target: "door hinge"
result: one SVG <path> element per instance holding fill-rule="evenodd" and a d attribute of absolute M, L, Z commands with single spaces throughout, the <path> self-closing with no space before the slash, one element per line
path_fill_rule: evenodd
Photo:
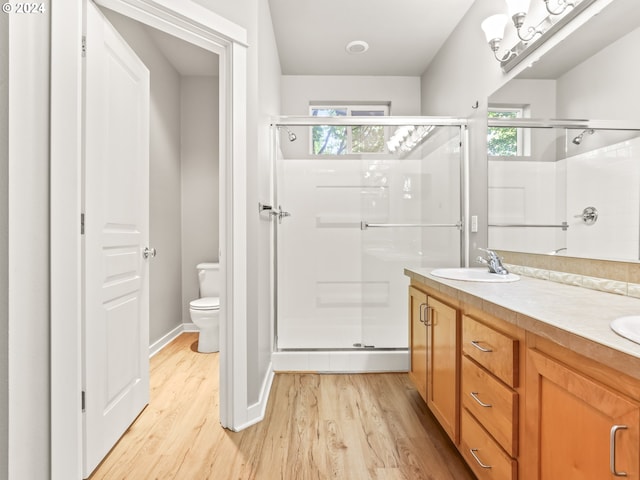
<path fill-rule="evenodd" d="M 87 392 L 83 391 L 81 393 L 81 408 L 82 412 L 85 412 L 86 403 L 86 393 Z"/>
<path fill-rule="evenodd" d="M 82 57 L 86 57 L 87 48 L 86 37 L 87 36 L 82 36 L 81 43 L 81 55 Z"/>
<path fill-rule="evenodd" d="M 81 213 L 81 235 L 84 235 L 85 233 L 85 214 L 83 213 Z"/>

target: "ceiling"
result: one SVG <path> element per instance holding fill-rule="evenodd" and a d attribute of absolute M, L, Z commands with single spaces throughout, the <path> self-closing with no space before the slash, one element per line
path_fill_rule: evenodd
<path fill-rule="evenodd" d="M 472 4 L 474 0 L 269 0 L 274 31 L 283 75 L 383 75 L 416 76 L 421 75 Z M 345 48 L 348 43 L 355 40 L 366 41 L 370 49 L 364 54 L 348 54 Z"/>
<path fill-rule="evenodd" d="M 145 29 L 156 45 L 181 76 L 218 76 L 219 72 L 219 55 L 182 40 L 174 36 L 145 25 Z"/>
<path fill-rule="evenodd" d="M 640 9 L 638 5 L 638 0 L 617 0 L 610 4 L 569 36 L 560 44 L 547 53 L 530 67 L 519 74 L 517 78 L 542 79 L 554 79 L 559 77 L 599 51 L 632 31 L 640 27 Z"/>

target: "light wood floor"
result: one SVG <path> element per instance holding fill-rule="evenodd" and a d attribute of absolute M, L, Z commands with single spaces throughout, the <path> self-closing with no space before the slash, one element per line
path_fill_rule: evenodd
<path fill-rule="evenodd" d="M 94 480 L 107 479 L 249 480 L 366 479 L 388 480 L 393 479 L 471 480 L 475 478 L 433 418 L 405 374 L 331 375 L 299 374 L 278 374 L 274 381 L 265 420 L 239 433 L 230 432 L 220 427 L 218 415 L 218 354 L 200 354 L 196 352 L 197 334 L 185 333 L 151 359 L 151 402 L 90 478 Z"/>

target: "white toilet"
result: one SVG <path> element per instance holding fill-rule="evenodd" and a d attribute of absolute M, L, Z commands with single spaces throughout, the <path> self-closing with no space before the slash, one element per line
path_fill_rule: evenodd
<path fill-rule="evenodd" d="M 220 272 L 218 263 L 201 263 L 197 265 L 200 291 L 200 298 L 194 300 L 190 302 L 190 316 L 192 321 L 199 329 L 198 351 L 204 353 L 219 352 L 219 326 L 220 320 L 219 316 L 220 308 Z"/>

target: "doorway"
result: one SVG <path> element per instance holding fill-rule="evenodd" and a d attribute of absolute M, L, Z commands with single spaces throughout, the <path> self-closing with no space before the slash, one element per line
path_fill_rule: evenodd
<path fill-rule="evenodd" d="M 87 80 L 85 184 L 85 290 L 94 294 L 85 296 L 84 345 L 84 476 L 88 476 L 149 401 L 148 356 L 183 331 L 193 328 L 187 306 L 198 294 L 196 264 L 218 260 L 219 243 L 218 152 L 218 55 L 112 11 L 88 5 L 87 44 L 91 46 L 91 54 L 86 57 Z M 135 214 L 145 219 L 145 227 L 132 229 L 156 255 L 140 258 L 135 248 L 110 245 L 102 249 L 100 239 L 109 237 L 97 227 L 104 224 L 109 234 L 130 237 L 129 218 Z M 128 87 L 137 66 L 145 72 L 147 79 L 145 107 L 139 108 Z M 124 287 L 139 278 L 145 286 L 145 298 L 133 297 Z M 137 201 L 125 201 L 127 192 L 140 181 L 144 190 L 133 189 L 129 195 L 142 195 Z M 145 119 L 145 130 L 139 132 L 132 123 L 139 116 Z M 103 52 L 98 31 L 111 41 Z M 97 221 L 101 211 L 110 212 L 110 221 Z M 127 66 L 120 60 L 119 51 L 129 52 Z M 144 138 L 141 148 L 124 148 L 127 139 L 136 146 Z M 106 123 L 118 110 L 122 113 L 116 122 Z M 102 298 L 107 291 L 118 292 L 116 297 Z M 135 166 L 140 162 L 144 163 L 144 173 Z M 101 172 L 98 178 L 88 174 L 97 170 Z M 144 152 L 144 159 L 139 159 L 134 152 Z M 100 87 L 101 95 L 91 95 Z M 104 196 L 114 190 L 112 199 Z M 138 396 L 127 393 L 135 389 Z"/>
<path fill-rule="evenodd" d="M 81 251 L 80 228 L 81 198 L 80 194 L 82 127 L 82 47 L 83 3 L 59 1 L 52 7 L 51 142 L 51 239 L 52 250 L 51 273 L 52 297 L 51 314 L 51 438 L 52 478 L 80 478 L 82 448 L 81 379 Z M 220 147 L 222 190 L 220 194 L 222 235 L 220 240 L 221 262 L 223 281 L 223 302 L 221 333 L 221 385 L 220 412 L 222 425 L 231 429 L 244 418 L 235 418 L 247 410 L 246 397 L 241 394 L 246 376 L 246 364 L 234 360 L 234 348 L 242 351 L 243 326 L 246 322 L 246 283 L 243 270 L 235 271 L 246 262 L 246 222 L 243 180 L 246 169 L 246 89 L 247 59 L 245 30 L 195 3 L 186 2 L 170 6 L 142 0 L 103 0 L 96 3 L 172 34 L 220 55 L 221 70 Z M 234 317 L 234 329 L 226 328 L 225 320 Z"/>

